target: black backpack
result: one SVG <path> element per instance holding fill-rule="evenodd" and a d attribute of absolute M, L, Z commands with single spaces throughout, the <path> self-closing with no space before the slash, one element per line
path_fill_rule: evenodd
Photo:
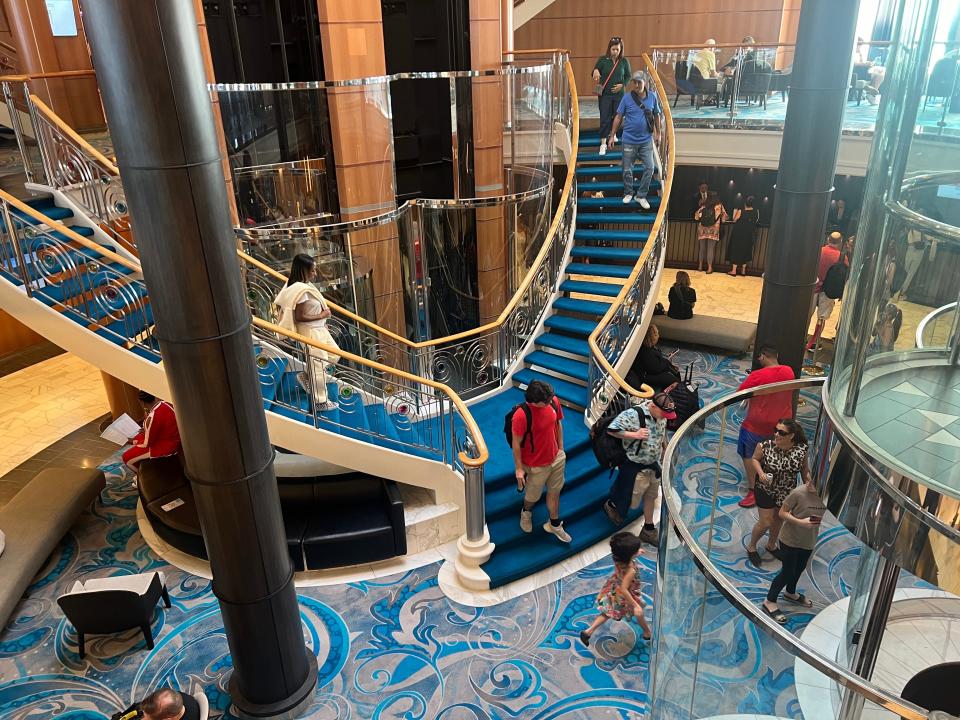
<path fill-rule="evenodd" d="M 514 405 L 504 418 L 504 434 L 508 445 L 512 450 L 513 440 L 512 420 L 518 408 L 524 411 L 526 422 L 526 430 L 521 440 L 521 448 L 526 444 L 529 438 L 529 448 L 531 452 L 535 452 L 534 442 L 532 434 L 532 412 L 527 402 Z M 559 416 L 557 399 L 554 397 L 552 403 L 554 409 Z"/>
<path fill-rule="evenodd" d="M 625 405 L 622 400 L 614 399 L 608 406 L 602 415 L 593 425 L 590 430 L 591 445 L 599 465 L 603 468 L 610 469 L 621 466 L 627 459 L 626 451 L 622 440 L 609 434 L 608 429 L 613 420 L 624 411 Z M 642 410 L 636 409 L 640 428 L 645 427 L 645 415 Z"/>
<path fill-rule="evenodd" d="M 822 283 L 821 290 L 826 297 L 830 299 L 841 299 L 848 276 L 849 268 L 842 258 L 841 260 L 830 267 L 825 275 Z"/>
<path fill-rule="evenodd" d="M 710 227 L 717 223 L 717 216 L 715 212 L 716 205 L 712 204 L 704 207 L 699 221 L 700 225 L 706 227 Z"/>

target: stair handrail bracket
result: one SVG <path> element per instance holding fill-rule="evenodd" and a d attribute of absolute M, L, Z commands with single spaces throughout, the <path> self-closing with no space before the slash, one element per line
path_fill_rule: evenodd
<path fill-rule="evenodd" d="M 619 397 L 623 401 L 633 398 L 650 398 L 654 390 L 645 384 L 638 389 L 632 387 L 621 374 L 624 365 L 632 360 L 652 315 L 666 249 L 668 202 L 673 180 L 675 161 L 675 142 L 673 121 L 664 87 L 649 56 L 643 53 L 642 58 L 646 72 L 653 82 L 664 114 L 664 128 L 655 147 L 662 187 L 661 199 L 648 241 L 623 287 L 603 317 L 589 336 L 588 381 L 589 402 L 585 412 L 585 420 L 591 424 L 601 415 L 609 403 Z"/>

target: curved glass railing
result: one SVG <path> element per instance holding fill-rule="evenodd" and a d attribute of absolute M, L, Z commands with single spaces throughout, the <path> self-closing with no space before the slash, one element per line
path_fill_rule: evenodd
<path fill-rule="evenodd" d="M 927 314 L 916 328 L 915 342 L 917 349 L 941 348 L 948 349 L 953 327 L 956 321 L 958 302 L 953 302 L 940 307 Z"/>
<path fill-rule="evenodd" d="M 879 717 L 880 709 L 909 720 L 926 720 L 928 710 L 902 697 L 907 680 L 929 664 L 923 653 L 904 655 L 902 628 L 926 615 L 943 633 L 943 618 L 956 611 L 949 594 L 903 569 L 895 578 L 886 636 L 873 637 L 863 626 L 864 608 L 879 592 L 870 573 L 880 554 L 903 558 L 903 545 L 923 546 L 914 556 L 937 552 L 936 543 L 957 542 L 923 522 L 922 510 L 894 483 L 878 476 L 850 473 L 842 455 L 845 447 L 832 436 L 820 402 L 823 379 L 790 382 L 731 394 L 705 407 L 675 434 L 664 457 L 661 535 L 654 606 L 656 658 L 652 665 L 650 717 L 696 719 L 745 713 L 763 716 L 854 719 Z M 763 567 L 753 567 L 746 559 L 745 544 L 757 512 L 740 508 L 742 473 L 736 446 L 745 400 L 770 392 L 790 392 L 798 402 L 796 415 L 811 441 L 810 462 L 819 491 L 827 506 L 812 558 L 797 587 L 814 603 L 810 609 L 778 600 L 788 619 L 782 626 L 760 609 L 778 566 L 765 552 Z M 866 671 L 853 661 L 858 643 L 869 642 L 880 643 L 874 665 Z M 858 513 L 850 506 L 859 498 Z"/>
<path fill-rule="evenodd" d="M 644 332 L 635 332 L 639 328 L 645 330 L 653 311 L 660 272 L 664 262 L 667 237 L 667 209 L 675 168 L 675 140 L 672 116 L 663 85 L 650 58 L 643 54 L 645 70 L 654 83 L 659 97 L 663 98 L 664 128 L 656 145 L 659 170 L 662 181 L 662 198 L 647 243 L 620 292 L 589 337 L 588 383 L 589 393 L 588 420 L 592 422 L 599 417 L 608 404 L 615 399 L 626 400 L 629 396 L 650 397 L 653 389 L 645 385 L 638 389 L 631 387 L 618 372 L 627 361 L 632 360 Z"/>

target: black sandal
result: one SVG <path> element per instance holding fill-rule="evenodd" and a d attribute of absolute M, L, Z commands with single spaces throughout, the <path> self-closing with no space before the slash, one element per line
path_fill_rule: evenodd
<path fill-rule="evenodd" d="M 590 634 L 587 633 L 587 631 L 580 631 L 579 637 L 584 646 L 589 646 L 590 638 Z"/>
<path fill-rule="evenodd" d="M 761 568 L 762 566 L 762 558 L 756 550 L 752 551 L 747 550 L 748 561 L 756 567 Z"/>
<path fill-rule="evenodd" d="M 796 597 L 792 597 L 788 594 L 784 592 L 783 596 L 785 600 L 791 603 L 799 605 L 805 607 L 809 608 L 813 606 L 812 600 L 807 599 L 803 593 L 799 593 Z"/>
<path fill-rule="evenodd" d="M 772 611 L 767 608 L 765 604 L 761 603 L 761 608 L 762 612 L 779 624 L 784 625 L 787 621 L 786 615 L 779 609 Z"/>

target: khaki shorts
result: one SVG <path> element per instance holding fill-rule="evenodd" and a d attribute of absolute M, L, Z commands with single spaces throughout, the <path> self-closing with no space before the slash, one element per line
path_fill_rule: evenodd
<path fill-rule="evenodd" d="M 659 493 L 659 482 L 653 470 L 646 469 L 638 472 L 636 476 L 631 500 L 630 509 L 634 510 L 640 506 L 642 500 L 645 507 L 650 503 L 655 503 Z"/>
<path fill-rule="evenodd" d="M 822 291 L 814 294 L 813 303 L 819 320 L 825 321 L 831 317 L 837 301 L 836 299 L 828 298 Z"/>
<path fill-rule="evenodd" d="M 530 503 L 537 502 L 542 495 L 544 488 L 550 493 L 555 494 L 559 493 L 564 484 L 564 476 L 566 456 L 564 451 L 560 450 L 551 464 L 547 466 L 533 467 L 524 466 L 526 477 L 524 500 Z"/>

